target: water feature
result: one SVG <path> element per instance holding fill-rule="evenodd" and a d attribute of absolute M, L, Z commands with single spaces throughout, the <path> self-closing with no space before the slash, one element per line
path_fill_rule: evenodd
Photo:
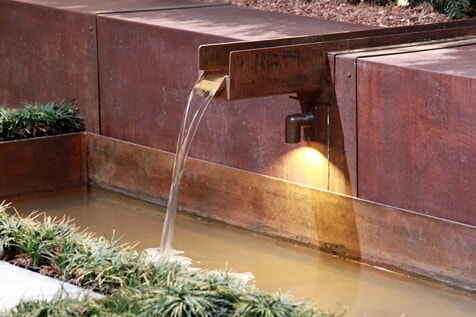
<path fill-rule="evenodd" d="M 162 233 L 162 237 L 159 251 L 165 255 L 171 255 L 174 253 L 172 245 L 174 226 L 176 216 L 178 191 L 181 177 L 185 166 L 185 162 L 189 152 L 196 130 L 205 111 L 213 98 L 222 86 L 224 79 L 223 75 L 206 79 L 199 78 L 193 88 L 189 96 L 179 132 L 174 163 L 171 187 L 167 206 L 167 210 Z"/>
<path fill-rule="evenodd" d="M 393 273 L 357 263 L 343 260 L 299 245 L 266 237 L 220 223 L 199 220 L 179 213 L 176 220 L 176 233 L 174 244 L 176 248 L 184 251 L 192 260 L 192 266 L 210 269 L 229 269 L 235 272 L 244 272 L 251 271 L 255 276 L 254 283 L 260 288 L 272 291 L 287 291 L 299 298 L 304 297 L 323 308 L 340 311 L 345 307 L 348 309 L 345 316 L 376 316 L 380 317 L 417 316 L 451 316 L 468 317 L 473 316 L 476 309 L 476 299 L 474 295 L 445 287 L 418 279 Z M 48 215 L 61 217 L 65 215 L 75 219 L 76 224 L 97 234 L 110 238 L 114 232 L 115 237 L 123 236 L 122 241 L 134 244 L 139 242 L 137 247 L 138 251 L 157 246 L 160 242 L 160 229 L 166 212 L 154 205 L 115 193 L 96 188 L 77 188 L 53 194 L 38 194 L 10 199 L 21 213 L 27 214 L 33 210 L 45 211 Z"/>

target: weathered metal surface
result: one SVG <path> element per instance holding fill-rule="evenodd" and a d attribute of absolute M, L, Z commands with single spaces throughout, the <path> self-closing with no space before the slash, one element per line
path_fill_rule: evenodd
<path fill-rule="evenodd" d="M 211 40 L 209 36 L 198 37 L 195 33 L 171 29 L 149 24 L 144 17 L 144 23 L 135 23 L 126 19 L 131 15 L 135 17 L 154 16 L 158 13 L 127 14 L 119 16 L 98 16 L 99 38 L 99 49 L 101 100 L 101 128 L 104 135 L 140 144 L 167 150 L 174 151 L 183 112 L 191 89 L 198 75 L 196 61 L 190 57 L 190 52 L 196 49 L 201 41 Z"/>
<path fill-rule="evenodd" d="M 181 119 L 190 91 L 198 77 L 198 62 L 196 56 L 199 45 L 234 40 L 251 40 L 316 33 L 334 32 L 364 28 L 365 27 L 313 19 L 231 7 L 213 7 L 194 10 L 174 10 L 98 16 L 102 133 L 108 136 L 168 151 L 174 152 Z M 300 111 L 299 102 L 284 96 L 226 103 L 215 99 L 205 112 L 191 149 L 190 156 L 213 162 L 319 187 L 327 188 L 327 168 L 311 172 L 302 170 L 302 166 L 287 161 L 288 154 L 298 147 L 284 145 L 284 118 L 289 114 Z"/>
<path fill-rule="evenodd" d="M 234 100 L 276 95 L 316 91 L 330 86 L 330 75 L 328 71 L 326 60 L 327 56 L 323 52 L 322 47 L 311 47 L 307 45 L 294 45 L 282 47 L 261 49 L 242 51 L 235 51 L 230 54 L 229 75 L 227 79 L 227 100 Z"/>
<path fill-rule="evenodd" d="M 329 148 L 330 168 L 330 183 L 329 190 L 357 196 L 359 191 L 357 187 L 358 181 L 357 152 L 358 146 L 357 109 L 357 63 L 359 59 L 374 56 L 393 56 L 406 53 L 419 52 L 471 45 L 476 45 L 476 38 L 473 39 L 461 40 L 453 42 L 449 41 L 442 43 L 437 43 L 424 45 L 406 46 L 394 48 L 380 49 L 371 48 L 352 51 L 331 52 L 328 54 L 329 62 L 329 68 L 332 72 L 333 84 L 335 91 L 336 103 L 330 107 L 330 122 L 329 126 L 331 139 Z M 471 59 L 465 59 L 466 62 Z"/>
<path fill-rule="evenodd" d="M 395 28 L 345 32 L 333 35 L 312 36 L 305 38 L 249 43 L 245 43 L 246 48 L 255 44 L 257 48 L 245 49 L 236 49 L 243 45 L 235 43 L 219 45 L 202 46 L 199 53 L 200 69 L 206 72 L 224 71 L 228 69 L 227 88 L 227 100 L 233 100 L 293 93 L 316 91 L 325 87 L 331 87 L 331 77 L 327 62 L 327 53 L 333 51 L 356 49 L 393 45 L 415 45 L 414 43 L 423 41 L 446 40 L 450 38 L 460 38 L 466 36 L 476 36 L 476 22 L 469 23 L 465 21 L 461 23 L 456 22 L 435 24 L 431 29 L 427 26 L 408 28 Z M 225 57 L 216 58 L 219 52 L 223 53 L 230 52 Z M 210 59 L 215 58 L 223 64 L 216 63 Z M 300 41 L 306 42 L 302 44 L 291 44 Z M 266 45 L 278 45 L 267 48 Z"/>
<path fill-rule="evenodd" d="M 470 20 L 466 20 L 424 25 L 389 28 L 383 28 L 368 27 L 356 25 L 337 24 L 333 25 L 328 21 L 315 20 L 316 25 L 320 27 L 319 32 L 315 32 L 313 27 L 309 33 L 303 36 L 289 36 L 285 38 L 270 39 L 212 44 L 208 44 L 200 47 L 199 58 L 199 63 L 200 69 L 210 72 L 224 70 L 228 70 L 229 60 L 229 56 L 231 52 L 276 47 L 324 42 L 348 40 L 349 39 L 359 39 L 371 37 L 405 34 L 420 32 L 433 31 L 439 32 L 441 30 L 469 27 L 474 27 L 474 21 Z M 457 31 L 450 36 L 462 36 L 466 34 Z M 383 43 L 378 45 L 384 45 Z"/>
<path fill-rule="evenodd" d="M 83 14 L 62 11 L 47 7 L 14 1 L 2 0 L 0 6 L 0 104 L 15 106 L 20 106 L 20 102 L 48 102 L 76 98 L 82 115 L 86 117 L 85 124 L 87 129 L 91 131 L 98 131 L 98 113 L 96 39 L 96 25 L 94 16 Z"/>
<path fill-rule="evenodd" d="M 200 0 L 127 0 L 63 0 L 59 1 L 53 0 L 16 0 L 16 2 L 41 5 L 47 7 L 60 9 L 71 12 L 76 12 L 92 14 L 101 14 L 125 12 L 133 12 L 144 11 L 161 10 L 178 9 L 195 8 L 209 6 L 217 6 L 228 5 L 226 4 L 208 2 L 204 2 Z"/>
<path fill-rule="evenodd" d="M 376 265 L 419 274 L 456 286 L 476 291 L 476 274 L 473 266 L 476 260 L 476 227 L 464 225 L 328 192 L 293 183 L 195 159 L 189 159 L 182 179 L 179 197 L 179 208 L 197 216 L 215 219 L 254 231 L 296 241 L 350 258 L 356 259 Z M 166 152 L 100 136 L 88 134 L 86 140 L 89 183 L 113 189 L 156 202 L 165 203 L 168 196 L 174 156 Z"/>
<path fill-rule="evenodd" d="M 83 134 L 70 134 L 58 136 L 46 137 L 15 141 L 0 142 L 0 202 L 16 195 L 53 191 L 81 185 L 83 180 Z"/>
<path fill-rule="evenodd" d="M 476 108 L 476 69 L 473 62 L 476 55 L 476 44 L 465 46 L 396 55 L 365 58 L 359 60 L 357 68 L 358 114 L 358 188 L 359 196 L 366 199 L 476 226 L 476 182 L 476 140 L 475 136 Z"/>
<path fill-rule="evenodd" d="M 0 70 L 0 103 L 18 107 L 21 102 L 47 102 L 75 98 L 82 114 L 86 118 L 85 125 L 88 131 L 99 132 L 98 70 L 97 58 L 96 15 L 100 13 L 123 12 L 150 10 L 168 10 L 174 8 L 184 9 L 207 6 L 217 6 L 217 4 L 194 0 L 108 0 L 104 1 L 86 0 L 65 0 L 61 1 L 41 0 L 26 0 L 22 1 L 0 0 Z"/>
<path fill-rule="evenodd" d="M 356 103 L 355 66 L 356 58 L 353 56 L 349 58 L 340 58 L 338 61 L 335 55 L 330 54 L 328 57 L 335 94 L 335 101 L 329 108 L 329 170 L 329 190 L 353 196 L 357 196 L 357 144 L 356 113 Z"/>

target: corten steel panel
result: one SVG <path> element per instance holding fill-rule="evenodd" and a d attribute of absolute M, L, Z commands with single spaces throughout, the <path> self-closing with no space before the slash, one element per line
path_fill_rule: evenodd
<path fill-rule="evenodd" d="M 15 0 L 17 2 L 42 5 L 43 6 L 77 12 L 95 14 L 119 12 L 133 12 L 138 11 L 163 10 L 177 8 L 185 8 L 209 6 L 226 5 L 224 4 L 204 2 L 200 0 L 117 0 L 63 0 L 59 1 L 55 0 Z"/>
<path fill-rule="evenodd" d="M 476 262 L 476 227 L 443 220 L 366 201 L 315 189 L 293 183 L 195 159 L 190 159 L 184 173 L 178 197 L 180 209 L 199 216 L 214 219 L 262 233 L 296 241 L 350 258 L 354 258 L 376 265 L 414 273 L 470 290 L 476 290 L 476 275 L 473 267 Z M 170 153 L 97 135 L 86 134 L 85 144 L 87 148 L 88 176 L 89 183 L 123 192 L 164 205 L 168 196 L 174 156 Z"/>
<path fill-rule="evenodd" d="M 20 106 L 20 102 L 45 102 L 76 98 L 82 115 L 86 117 L 85 123 L 88 130 L 97 131 L 98 127 L 97 62 L 96 51 L 96 28 L 95 17 L 91 15 L 62 11 L 51 8 L 12 1 L 1 0 L 0 8 L 0 103 L 12 106 Z"/>
<path fill-rule="evenodd" d="M 354 196 L 357 196 L 357 141 L 356 118 L 356 103 L 355 64 L 356 60 L 355 57 L 348 58 L 329 54 L 329 60 L 335 93 L 335 101 L 329 110 L 330 141 L 329 154 L 330 165 L 329 176 L 329 190 Z"/>
<path fill-rule="evenodd" d="M 0 58 L 2 71 L 0 75 L 0 103 L 18 107 L 21 102 L 47 102 L 75 98 L 85 119 L 86 130 L 98 132 L 99 130 L 96 28 L 96 14 L 100 13 L 178 8 L 186 8 L 218 5 L 197 0 L 145 0 L 141 1 L 129 0 L 109 0 L 105 1 L 85 0 L 74 0 L 54 1 L 42 0 L 18 1 L 0 0 Z"/>
<path fill-rule="evenodd" d="M 200 48 L 199 57 L 200 70 L 209 71 L 227 70 L 231 62 L 229 58 L 231 53 L 246 52 L 250 50 L 260 49 L 255 51 L 258 57 L 269 48 L 275 49 L 281 47 L 285 52 L 289 46 L 305 45 L 310 49 L 316 49 L 321 46 L 322 51 L 359 49 L 373 47 L 377 47 L 407 43 L 412 43 L 470 36 L 476 35 L 476 22 L 470 19 L 455 21 L 402 27 L 384 28 L 361 26 L 365 30 L 358 30 L 359 26 L 354 24 L 352 30 L 343 30 L 339 28 L 333 33 L 327 33 L 322 29 L 316 34 L 255 40 L 256 41 L 233 42 L 214 44 L 207 44 Z M 327 21 L 314 20 L 316 25 L 330 23 Z M 327 32 L 332 32 L 334 28 L 329 28 Z"/>
<path fill-rule="evenodd" d="M 329 70 L 326 64 L 328 52 L 332 50 L 345 50 L 384 46 L 457 37 L 476 35 L 476 23 L 469 23 L 463 20 L 462 24 L 457 22 L 398 28 L 388 28 L 380 29 L 296 37 L 269 40 L 238 42 L 200 46 L 200 69 L 209 72 L 225 71 L 228 75 L 226 83 L 226 99 L 235 100 L 290 93 L 316 91 L 324 87 L 330 86 L 330 77 Z M 223 57 L 216 64 L 215 60 L 221 53 Z"/>
<path fill-rule="evenodd" d="M 0 201 L 17 195 L 41 192 L 53 191 L 65 188 L 80 186 L 83 180 L 83 134 L 70 134 L 58 136 L 46 137 L 15 141 L 0 142 Z"/>
<path fill-rule="evenodd" d="M 415 53 L 361 59 L 358 63 L 358 153 L 359 197 L 471 225 L 476 225 L 476 137 L 476 68 L 473 60 L 476 55 L 476 45 L 465 46 Z"/>
<path fill-rule="evenodd" d="M 359 29 L 364 27 L 333 22 L 323 22 L 315 19 L 276 14 L 255 10 L 249 10 L 232 7 L 214 7 L 185 10 L 175 10 L 111 15 L 98 17 L 102 133 L 115 138 L 174 152 L 181 119 L 189 93 L 198 75 L 198 47 L 202 44 L 241 40 L 248 40 Z M 191 156 L 213 162 L 290 180 L 301 182 L 303 172 L 300 167 L 283 164 L 284 157 L 297 146 L 284 144 L 284 121 L 287 114 L 300 112 L 299 103 L 285 96 L 226 103 L 222 101 L 213 101 L 204 116 L 191 149 Z M 308 184 L 327 188 L 327 169 L 311 180 Z"/>
<path fill-rule="evenodd" d="M 413 52 L 440 49 L 443 47 L 454 47 L 469 44 L 476 43 L 476 38 L 466 39 L 468 40 L 436 42 L 423 45 L 417 42 L 410 45 L 406 44 L 400 46 L 375 48 L 361 49 L 354 51 L 336 51 L 328 53 L 329 62 L 332 75 L 335 94 L 335 103 L 330 109 L 330 149 L 329 157 L 330 161 L 329 180 L 330 184 L 329 189 L 336 192 L 358 196 L 358 191 L 357 187 L 358 181 L 357 154 L 358 145 L 357 140 L 357 59 L 362 58 L 376 56 L 401 54 L 405 52 Z"/>

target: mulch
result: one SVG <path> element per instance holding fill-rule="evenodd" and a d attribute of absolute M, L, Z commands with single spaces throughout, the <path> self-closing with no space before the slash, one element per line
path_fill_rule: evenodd
<path fill-rule="evenodd" d="M 417 7 L 391 6 L 384 7 L 371 4 L 367 2 L 360 2 L 353 4 L 344 0 L 242 0 L 210 0 L 214 2 L 229 3 L 241 7 L 290 14 L 312 17 L 328 20 L 347 22 L 382 27 L 388 27 L 416 25 L 449 21 L 445 15 L 438 12 L 429 4 L 425 3 Z"/>

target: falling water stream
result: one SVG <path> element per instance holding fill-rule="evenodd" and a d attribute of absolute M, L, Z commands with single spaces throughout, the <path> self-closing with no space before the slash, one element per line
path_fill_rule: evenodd
<path fill-rule="evenodd" d="M 180 181 L 188 154 L 196 131 L 203 115 L 208 106 L 215 95 L 222 87 L 224 80 L 224 76 L 216 76 L 205 79 L 200 77 L 194 86 L 189 96 L 186 108 L 182 120 L 178 138 L 173 170 L 172 181 L 168 201 L 166 215 L 163 227 L 160 251 L 162 254 L 168 256 L 173 255 L 174 251 L 172 247 L 172 243 L 177 206 L 177 198 Z"/>

